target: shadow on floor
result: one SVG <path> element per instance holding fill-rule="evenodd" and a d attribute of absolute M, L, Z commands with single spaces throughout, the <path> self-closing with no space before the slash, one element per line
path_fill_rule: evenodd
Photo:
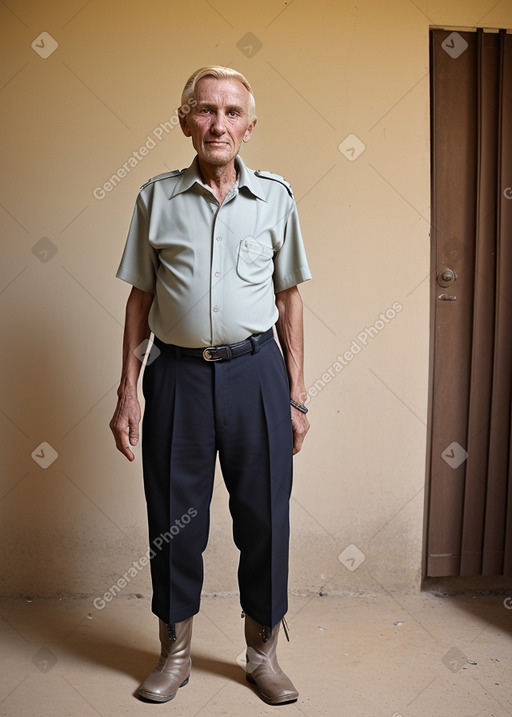
<path fill-rule="evenodd" d="M 156 666 L 159 656 L 159 646 L 155 640 L 155 650 L 151 652 L 145 649 L 134 647 L 129 640 L 125 642 L 113 636 L 106 635 L 98 636 L 79 629 L 65 641 L 59 645 L 59 649 L 67 652 L 69 656 L 82 662 L 95 663 L 110 670 L 119 672 L 128 675 L 141 682 Z M 229 680 L 245 684 L 245 673 L 239 665 L 221 658 L 215 659 L 208 655 L 195 651 L 192 644 L 192 660 L 193 670 L 214 674 Z"/>

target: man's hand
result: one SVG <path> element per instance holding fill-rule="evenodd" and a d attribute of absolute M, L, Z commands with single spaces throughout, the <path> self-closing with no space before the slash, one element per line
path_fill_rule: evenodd
<path fill-rule="evenodd" d="M 120 385 L 117 392 L 118 400 L 114 414 L 109 425 L 114 435 L 116 446 L 131 462 L 136 457 L 130 447 L 137 445 L 139 438 L 139 425 L 141 417 L 141 412 L 137 394 L 137 382 L 141 367 L 141 362 L 139 354 L 136 350 L 150 334 L 148 323 L 148 315 L 153 299 L 152 294 L 133 287 L 128 299 L 126 309 L 126 316 L 123 341 L 123 365 Z"/>
<path fill-rule="evenodd" d="M 293 435 L 293 455 L 297 454 L 301 449 L 303 441 L 310 427 L 308 419 L 306 415 L 291 405 L 291 416 Z"/>
<path fill-rule="evenodd" d="M 303 403 L 307 396 L 304 380 L 303 369 L 303 309 L 302 302 L 298 288 L 294 286 L 289 289 L 276 293 L 276 304 L 279 313 L 279 317 L 276 326 L 279 340 L 283 353 L 290 386 L 290 397 L 299 403 Z M 293 434 L 293 455 L 297 454 L 301 449 L 305 437 L 310 427 L 309 422 L 305 414 L 291 405 L 291 418 Z"/>
<path fill-rule="evenodd" d="M 109 425 L 113 433 L 115 439 L 116 447 L 127 457 L 129 461 L 133 461 L 135 457 L 131 447 L 137 445 L 139 438 L 139 424 L 141 416 L 140 404 L 136 395 L 126 395 L 122 394 L 118 398 L 116 409 Z"/>

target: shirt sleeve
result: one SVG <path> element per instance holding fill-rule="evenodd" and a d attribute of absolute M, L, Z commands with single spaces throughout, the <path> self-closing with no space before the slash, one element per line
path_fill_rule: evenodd
<path fill-rule="evenodd" d="M 125 246 L 122 258 L 116 276 L 143 291 L 155 294 L 156 288 L 156 278 L 158 267 L 158 253 L 151 245 L 149 241 L 149 229 L 148 212 L 139 193 L 135 206 Z"/>
<path fill-rule="evenodd" d="M 296 205 L 294 204 L 285 226 L 283 243 L 281 247 L 274 256 L 274 271 L 273 275 L 274 287 L 275 292 L 282 291 L 297 285 L 312 278 L 307 259 L 302 236 L 300 226 Z"/>

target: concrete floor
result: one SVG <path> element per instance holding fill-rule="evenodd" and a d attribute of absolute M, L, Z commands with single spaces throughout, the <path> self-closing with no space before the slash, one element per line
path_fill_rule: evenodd
<path fill-rule="evenodd" d="M 244 649 L 242 626 L 237 598 L 206 598 L 194 625 L 192 674 L 189 684 L 180 690 L 173 701 L 160 705 L 140 702 L 136 697 L 137 686 L 157 662 L 157 622 L 146 599 L 117 597 L 102 610 L 94 609 L 91 599 L 1 599 L 0 604 L 0 631 L 2 646 L 0 661 L 0 715 L 8 717 L 73 717 L 170 714 L 203 717 L 213 715 L 253 716 L 269 714 L 346 717 L 475 717 L 512 715 L 512 599 L 505 594 L 474 595 L 470 593 L 447 596 L 433 591 L 408 596 L 291 597 L 288 618 L 292 642 L 280 638 L 280 661 L 301 694 L 297 703 L 275 707 L 266 706 L 246 682 L 240 662 Z"/>

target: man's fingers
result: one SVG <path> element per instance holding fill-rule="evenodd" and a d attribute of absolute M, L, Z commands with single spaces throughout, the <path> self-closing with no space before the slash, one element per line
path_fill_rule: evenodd
<path fill-rule="evenodd" d="M 118 449 L 126 456 L 129 461 L 133 461 L 135 457 L 134 453 L 131 449 L 132 442 L 127 429 L 119 432 L 119 443 L 117 443 Z"/>
<path fill-rule="evenodd" d="M 294 438 L 293 453 L 294 455 L 298 453 L 301 449 L 304 441 L 305 435 L 305 433 L 294 433 Z"/>
<path fill-rule="evenodd" d="M 139 440 L 139 427 L 138 422 L 130 421 L 128 434 L 129 438 L 129 443 L 133 446 L 137 445 Z"/>
<path fill-rule="evenodd" d="M 130 461 L 134 461 L 135 455 L 132 449 L 138 444 L 139 440 L 139 427 L 138 423 L 130 422 L 128 434 L 128 440 L 124 443 L 125 450 L 124 452 Z"/>
<path fill-rule="evenodd" d="M 297 410 L 292 407 L 292 418 L 293 440 L 293 455 L 297 454 L 301 450 L 304 439 L 309 429 L 309 422 L 304 414 L 297 415 Z"/>
<path fill-rule="evenodd" d="M 127 441 L 123 446 L 122 450 L 121 451 L 127 458 L 131 463 L 135 458 L 135 455 L 132 450 L 131 451 L 130 445 Z"/>
<path fill-rule="evenodd" d="M 114 436 L 117 449 L 131 461 L 133 461 L 135 457 L 131 449 L 130 445 L 130 441 L 129 437 L 128 430 L 124 428 L 122 429 L 111 426 Z"/>
<path fill-rule="evenodd" d="M 110 427 L 114 436 L 117 449 L 131 462 L 136 458 L 131 448 L 139 442 L 139 428 L 140 412 L 137 405 L 132 402 L 127 403 L 125 400 L 119 400 L 113 417 L 110 423 Z"/>

